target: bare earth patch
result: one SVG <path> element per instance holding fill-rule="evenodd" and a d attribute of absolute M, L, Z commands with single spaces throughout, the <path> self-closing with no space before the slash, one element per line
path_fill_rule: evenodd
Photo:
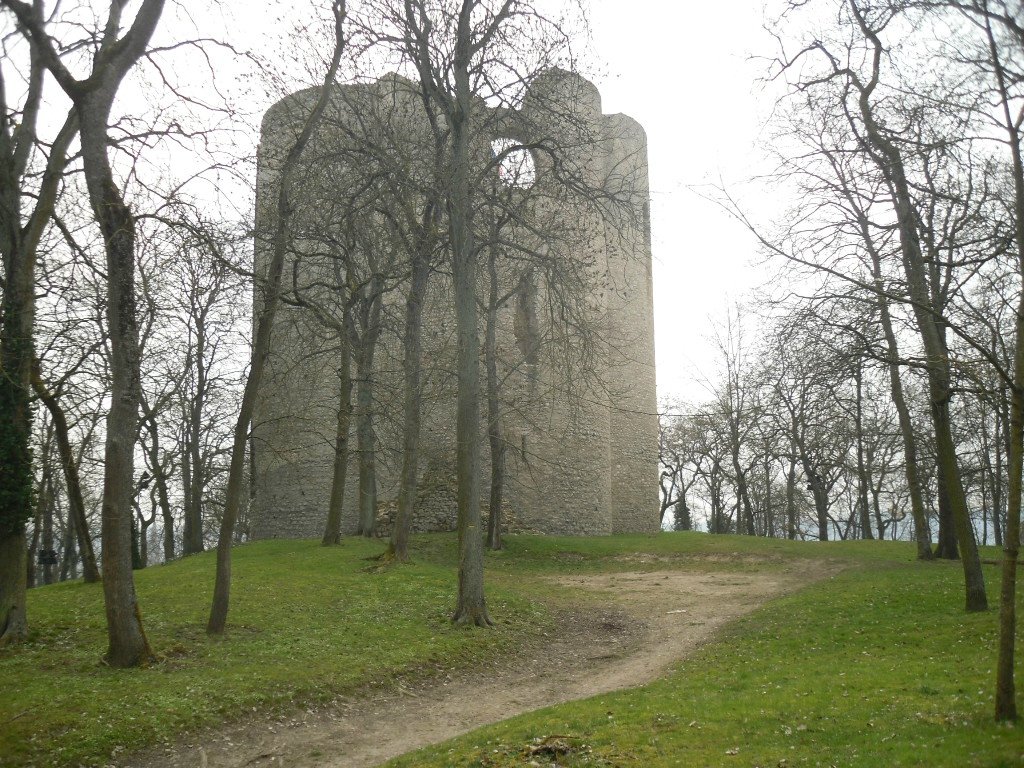
<path fill-rule="evenodd" d="M 548 642 L 502 664 L 443 677 L 424 684 L 276 718 L 260 717 L 218 732 L 200 734 L 163 752 L 151 752 L 125 764 L 139 768 L 230 768 L 284 766 L 307 768 L 374 766 L 409 751 L 444 740 L 527 711 L 650 682 L 709 640 L 720 626 L 760 606 L 763 602 L 836 572 L 815 561 L 807 569 L 758 572 L 661 571 L 584 575 L 558 578 L 558 583 L 593 593 L 598 601 L 561 617 L 559 633 Z"/>

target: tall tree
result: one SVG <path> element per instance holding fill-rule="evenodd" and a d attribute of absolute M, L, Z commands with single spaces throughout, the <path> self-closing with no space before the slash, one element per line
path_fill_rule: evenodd
<path fill-rule="evenodd" d="M 112 381 L 111 402 L 106 429 L 102 540 L 103 579 L 108 635 L 107 663 L 119 667 L 135 666 L 148 661 L 152 655 L 142 628 L 131 569 L 132 503 L 135 440 L 140 394 L 138 336 L 134 289 L 135 261 L 135 220 L 114 178 L 108 154 L 108 126 L 113 102 L 126 75 L 144 54 L 163 10 L 164 0 L 143 0 L 128 30 L 122 34 L 124 3 L 120 0 L 112 2 L 87 75 L 79 80 L 65 65 L 43 23 L 41 2 L 35 8 L 20 0 L 3 0 L 2 5 L 12 11 L 39 59 L 73 103 L 79 126 L 84 176 L 94 217 L 104 237 L 107 278 L 107 313 Z"/>
<path fill-rule="evenodd" d="M 296 136 L 279 167 L 272 234 L 270 240 L 270 259 L 262 285 L 262 299 L 257 314 L 250 366 L 234 431 L 230 465 L 217 550 L 217 563 L 213 598 L 206 631 L 213 636 L 225 631 L 230 601 L 231 569 L 231 550 L 241 502 L 245 472 L 245 458 L 250 426 L 266 362 L 274 319 L 280 300 L 283 266 L 291 241 L 290 222 L 295 209 L 292 196 L 294 177 L 305 149 L 318 125 L 329 102 L 345 45 L 346 0 L 335 0 L 332 4 L 334 45 L 322 85 Z"/>
<path fill-rule="evenodd" d="M 389 551 L 396 560 L 403 561 L 408 560 L 408 547 L 413 517 L 419 466 L 420 418 L 422 394 L 422 320 L 424 299 L 439 235 L 439 220 L 440 207 L 435 200 L 428 200 L 423 206 L 421 216 L 413 233 L 409 284 L 406 300 L 405 326 L 403 341 L 403 404 L 404 416 L 402 446 L 402 462 L 397 511 L 389 544 Z"/>
<path fill-rule="evenodd" d="M 1000 598 L 1000 626 L 996 681 L 995 716 L 997 720 L 1016 720 L 1018 716 L 1014 675 L 1016 626 L 1016 579 L 1021 534 L 1022 478 L 1024 471 L 1024 147 L 1024 71 L 1020 65 L 1024 42 L 1024 11 L 1019 4 L 1000 0 L 969 0 L 953 3 L 983 34 L 983 55 L 977 58 L 979 67 L 986 75 L 996 106 L 994 121 L 1003 132 L 1006 145 L 1009 150 L 1013 200 L 1009 207 L 1013 230 L 1013 253 L 1020 282 L 1015 310 L 1013 356 L 1008 385 L 1010 390 L 1007 516 L 1004 538 Z"/>
<path fill-rule="evenodd" d="M 0 311 L 0 645 L 24 640 L 28 629 L 25 595 L 27 573 L 25 527 L 32 509 L 31 420 L 32 373 L 33 369 L 37 248 L 54 208 L 67 154 L 78 127 L 76 114 L 70 113 L 53 142 L 39 188 L 33 192 L 28 174 L 36 142 L 46 64 L 33 45 L 29 53 L 26 94 L 20 106 L 9 102 L 7 59 L 0 68 L 0 256 L 2 260 Z M 41 1 L 22 9 L 36 25 L 42 25 L 44 9 Z M 24 204 L 34 195 L 36 204 L 26 217 Z"/>
<path fill-rule="evenodd" d="M 860 31 L 869 45 L 870 69 L 866 81 L 850 70 L 846 74 L 853 89 L 868 148 L 890 186 L 897 224 L 905 277 L 917 325 L 927 357 L 927 369 L 939 472 L 949 498 L 964 570 L 967 609 L 973 611 L 986 610 L 988 606 L 977 546 L 970 520 L 951 429 L 950 408 L 952 389 L 948 350 L 944 339 L 943 322 L 933 301 L 927 267 L 921 245 L 920 225 L 900 147 L 890 138 L 891 132 L 880 122 L 873 103 L 873 96 L 881 80 L 882 62 L 885 51 L 877 30 L 878 21 L 874 25 L 856 0 L 850 0 L 850 9 Z"/>
<path fill-rule="evenodd" d="M 37 397 L 44 403 L 54 425 L 55 437 L 63 471 L 67 496 L 69 524 L 73 527 L 83 567 L 83 579 L 89 583 L 99 581 L 100 576 L 89 531 L 79 469 L 80 456 L 76 456 L 72 446 L 67 417 L 56 393 L 44 383 L 38 370 L 38 360 L 34 365 L 32 385 Z"/>

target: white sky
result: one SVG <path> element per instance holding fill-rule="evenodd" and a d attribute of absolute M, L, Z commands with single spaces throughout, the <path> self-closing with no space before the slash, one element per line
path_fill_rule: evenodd
<path fill-rule="evenodd" d="M 659 396 L 679 395 L 698 400 L 704 395 L 701 373 L 710 378 L 716 358 L 709 340 L 714 320 L 725 316 L 726 308 L 765 278 L 757 266 L 754 239 L 716 205 L 701 198 L 692 188 L 724 181 L 730 188 L 750 177 L 766 160 L 757 145 L 769 104 L 759 81 L 766 64 L 749 59 L 774 53 L 773 41 L 763 29 L 762 0 L 693 2 L 665 0 L 593 0 L 592 18 L 595 52 L 605 60 L 608 76 L 598 79 L 605 113 L 625 112 L 643 124 L 648 134 L 653 236 L 656 345 Z M 761 208 L 756 199 L 749 204 Z"/>

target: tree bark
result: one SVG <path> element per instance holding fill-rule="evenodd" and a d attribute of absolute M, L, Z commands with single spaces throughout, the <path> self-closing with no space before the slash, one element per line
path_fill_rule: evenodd
<path fill-rule="evenodd" d="M 1009 459 L 1008 502 L 1006 529 L 1004 538 L 1000 593 L 999 637 L 997 660 L 995 715 L 998 721 L 1012 721 L 1017 719 L 1014 672 L 1016 624 L 1016 578 L 1019 557 L 1022 480 L 1024 469 L 1024 395 L 1021 390 L 1024 385 L 1024 290 L 1022 290 L 1016 317 L 1016 341 L 1014 355 L 1014 378 L 1017 383 L 1012 392 L 1010 434 L 1011 446 Z M 1018 193 L 1019 212 L 1024 215 L 1024 194 Z M 1024 237 L 1024 233 L 1018 228 L 1018 237 Z M 1024 252 L 1020 263 L 1024 269 Z"/>
<path fill-rule="evenodd" d="M 870 99 L 878 83 L 883 47 L 876 33 L 869 28 L 855 0 L 850 0 L 850 6 L 864 35 L 872 45 L 872 78 L 866 85 L 858 84 L 860 113 L 872 152 L 892 191 L 905 277 L 915 317 L 927 358 L 926 364 L 938 462 L 941 473 L 945 479 L 964 571 L 966 610 L 971 611 L 987 610 L 987 601 L 979 554 L 970 520 L 952 434 L 949 405 L 952 394 L 948 357 L 942 343 L 936 307 L 930 301 L 913 199 L 900 151 L 885 135 L 875 118 Z"/>
<path fill-rule="evenodd" d="M 1009 418 L 1007 513 L 1001 574 L 999 630 L 995 700 L 995 717 L 997 721 L 1014 721 L 1018 717 L 1014 680 L 1016 619 L 1016 585 L 1021 531 L 1022 477 L 1024 470 L 1024 159 L 1021 147 L 1021 124 L 1024 114 L 1019 113 L 1016 121 L 1011 114 L 1007 79 L 997 47 L 989 16 L 985 15 L 985 27 L 990 54 L 998 85 L 1003 116 L 1012 158 L 1012 175 L 1014 183 L 1014 229 L 1017 263 L 1021 283 L 1015 319 L 1015 338 Z M 983 2 L 983 8 L 987 10 L 987 2 Z"/>
<path fill-rule="evenodd" d="M 244 485 L 246 447 L 257 394 L 262 381 L 274 319 L 279 304 L 283 266 L 291 235 L 289 223 L 294 209 L 290 199 L 291 178 L 302 154 L 328 103 L 344 47 L 343 27 L 346 11 L 346 0 L 335 0 L 332 7 L 335 19 L 335 46 L 323 85 L 313 108 L 282 166 L 277 197 L 276 218 L 272 242 L 272 254 L 265 281 L 262 306 L 258 314 L 252 349 L 252 358 L 235 427 L 223 515 L 217 549 L 217 561 L 214 591 L 207 631 L 211 635 L 223 634 L 226 625 L 230 600 L 231 568 L 231 548 Z"/>
<path fill-rule="evenodd" d="M 501 534 L 506 445 L 502 429 L 497 364 L 497 313 L 499 301 L 499 289 L 495 247 L 493 243 L 488 249 L 489 294 L 485 330 L 485 358 L 488 418 L 488 437 L 491 463 L 487 547 L 492 550 L 502 549 Z"/>
<path fill-rule="evenodd" d="M 74 520 L 69 514 L 66 519 L 65 530 L 62 545 L 62 555 L 61 566 L 58 578 L 61 582 L 65 581 L 73 577 L 75 572 L 75 563 L 78 558 L 75 543 L 75 529 Z"/>
<path fill-rule="evenodd" d="M 183 452 L 184 510 L 183 533 L 183 555 L 189 555 L 204 552 L 203 503 L 205 491 L 205 476 L 201 446 L 201 440 L 207 380 L 205 357 L 205 326 L 202 317 L 198 317 L 196 325 L 196 351 L 195 355 L 196 383 L 194 394 L 189 405 L 186 429 L 186 444 Z"/>
<path fill-rule="evenodd" d="M 953 510 L 944 467 L 940 462 L 936 464 L 936 493 L 938 513 L 938 531 L 937 542 L 934 557 L 941 559 L 959 560 L 959 552 L 953 519 Z"/>
<path fill-rule="evenodd" d="M 879 253 L 872 246 L 871 250 L 873 276 L 878 290 L 876 294 L 878 305 L 880 322 L 886 342 L 891 397 L 897 412 L 904 454 L 904 467 L 914 524 L 918 560 L 932 560 L 931 533 L 922 493 L 918 459 L 917 440 L 913 423 L 904 392 L 899 367 L 898 343 L 894 331 L 888 302 L 881 285 L 881 262 Z"/>
<path fill-rule="evenodd" d="M 106 126 L 109 104 L 97 114 L 88 114 L 93 99 L 85 98 L 80 108 L 83 153 L 88 187 L 95 215 L 105 239 L 107 258 L 107 324 L 110 342 L 111 402 L 106 425 L 101 533 L 103 578 L 108 634 L 107 663 L 115 667 L 137 666 L 151 660 L 152 654 L 142 628 L 132 573 L 132 529 L 134 478 L 134 453 L 140 395 L 138 332 L 134 293 L 135 221 L 113 180 L 106 154 Z"/>
<path fill-rule="evenodd" d="M 806 457 L 801 457 L 810 490 L 814 501 L 819 541 L 828 541 L 828 505 L 827 490 L 822 479 L 815 471 Z"/>
<path fill-rule="evenodd" d="M 0 570 L 0 647 L 10 644 L 21 642 L 26 638 L 28 629 L 26 609 L 27 575 L 27 547 L 24 528 L 18 531 L 0 536 L 0 563 L 5 564 Z"/>
<path fill-rule="evenodd" d="M 421 221 L 423 229 L 412 264 L 411 282 L 406 302 L 403 365 L 404 389 L 404 403 L 403 450 L 397 513 L 392 529 L 388 555 L 401 562 L 408 561 L 408 546 L 413 518 L 417 487 L 419 444 L 421 427 L 422 367 L 422 309 L 430 268 L 430 255 L 432 240 L 428 235 L 434 225 L 434 205 L 428 202 Z"/>
<path fill-rule="evenodd" d="M 753 511 L 749 495 L 745 472 L 742 468 L 740 462 L 740 452 L 739 437 L 738 432 L 732 437 L 731 453 L 732 463 L 736 478 L 737 492 L 739 499 L 738 509 L 742 510 L 742 521 L 744 528 L 744 533 L 751 536 L 755 535 Z M 739 529 L 739 520 L 736 528 Z M 739 418 L 738 413 L 735 418 Z"/>
<path fill-rule="evenodd" d="M 153 473 L 153 481 L 155 485 L 157 502 L 163 522 L 164 534 L 164 562 L 174 558 L 173 518 L 167 482 L 168 478 L 160 457 L 159 426 L 154 413 L 143 398 L 142 406 L 149 432 L 150 440 L 146 448 Z M 147 529 L 154 520 L 150 520 L 149 524 L 145 525 L 141 533 L 143 537 L 143 548 L 148 550 L 148 543 L 145 539 Z M 148 551 L 143 553 L 143 561 L 148 564 Z"/>
<path fill-rule="evenodd" d="M 339 369 L 339 404 L 337 417 L 332 482 L 327 520 L 321 545 L 328 546 L 340 544 L 341 538 L 341 522 L 348 469 L 349 449 L 349 437 L 352 410 L 351 399 L 352 388 L 351 369 L 351 352 L 349 340 L 349 315 L 346 310 L 340 334 Z"/>
<path fill-rule="evenodd" d="M 856 364 L 854 377 L 856 392 L 856 413 L 855 417 L 857 456 L 858 486 L 858 504 L 862 539 L 874 539 L 871 524 L 868 493 L 868 486 L 870 481 L 865 464 L 864 452 L 863 427 L 863 361 L 858 357 Z"/>
<path fill-rule="evenodd" d="M 791 455 L 789 459 L 789 464 L 786 476 L 786 512 L 787 538 L 794 541 L 797 537 L 796 513 L 795 504 L 796 468 L 795 446 L 791 446 Z"/>
<path fill-rule="evenodd" d="M 993 521 L 996 546 L 1004 546 L 1003 536 L 1004 526 L 1003 508 L 1007 506 L 1003 492 L 1002 480 L 1003 474 L 1003 461 L 1004 455 L 1008 462 L 1009 452 L 1009 439 L 1010 435 L 1008 407 L 1009 399 L 1007 388 L 1003 387 L 1001 391 L 1001 395 L 996 408 L 996 448 L 995 452 L 996 480 L 993 490 L 999 493 L 999 501 L 994 501 L 994 510 Z"/>
<path fill-rule="evenodd" d="M 26 573 L 26 584 L 29 589 L 34 588 L 37 584 L 37 569 L 36 565 L 38 556 L 39 546 L 41 535 L 41 511 L 37 506 L 33 519 L 33 534 L 31 540 L 28 545 L 27 558 L 25 565 Z"/>
<path fill-rule="evenodd" d="M 5 553 L 0 559 L 0 639 L 5 644 L 21 641 L 27 632 L 27 619 L 25 610 L 26 552 L 17 557 L 11 549 L 16 542 L 25 543 L 25 525 L 32 513 L 32 488 L 34 480 L 31 452 L 31 381 L 34 356 L 35 270 L 38 243 L 53 211 L 70 143 L 77 130 L 77 120 L 70 114 L 51 146 L 50 153 L 36 196 L 36 205 L 24 227 L 22 220 L 23 185 L 32 151 L 36 143 L 36 124 L 40 108 L 46 60 L 34 44 L 31 48 L 25 100 L 20 110 L 7 102 L 7 91 L 0 87 L 0 256 L 3 268 L 2 298 L 0 302 L 0 548 Z M 43 23 L 41 9 L 20 3 L 19 16 L 37 26 Z"/>
<path fill-rule="evenodd" d="M 356 391 L 357 406 L 356 411 L 359 478 L 359 520 L 357 534 L 371 538 L 376 533 L 377 519 L 376 442 L 374 428 L 374 396 L 375 380 L 374 359 L 381 326 L 380 319 L 383 301 L 381 279 L 374 275 L 368 287 L 368 295 L 361 299 L 360 311 L 362 331 L 358 339 L 356 359 L 357 376 Z"/>
<path fill-rule="evenodd" d="M 68 516 L 73 522 L 79 550 L 82 559 L 84 582 L 91 583 L 99 581 L 100 576 L 91 539 L 89 535 L 85 506 L 78 469 L 78 463 L 72 449 L 67 418 L 56 396 L 45 387 L 38 370 L 38 361 L 34 361 L 32 385 L 37 395 L 49 412 L 54 426 L 54 433 L 62 466 L 68 499 Z"/>
<path fill-rule="evenodd" d="M 46 460 L 43 466 L 43 476 L 40 485 L 40 492 L 38 502 L 40 507 L 42 527 L 41 538 L 41 549 L 49 553 L 55 551 L 54 532 L 54 493 L 50 466 L 50 462 Z M 55 564 L 47 557 L 47 562 L 42 564 L 42 584 L 49 585 L 55 583 Z"/>
<path fill-rule="evenodd" d="M 17 160 L 17 145 L 9 127 L 6 100 L 0 92 L 0 196 L 0 253 L 2 257 L 4 282 L 0 319 L 0 645 L 23 641 L 27 634 L 26 594 L 27 566 L 25 552 L 15 552 L 17 546 L 25 547 L 25 525 L 31 513 L 33 476 L 30 445 L 31 427 L 30 385 L 35 304 L 34 268 L 35 252 L 25 247 L 21 218 L 20 180 L 23 164 Z M 37 58 L 33 55 L 32 78 L 42 78 Z"/>
<path fill-rule="evenodd" d="M 458 388 L 457 399 L 457 449 L 458 511 L 457 522 L 459 546 L 458 596 L 452 622 L 491 626 L 484 593 L 483 540 L 481 525 L 479 474 L 480 457 L 479 350 L 476 286 L 476 257 L 472 227 L 473 205 L 470 177 L 470 131 L 472 90 L 470 80 L 472 13 L 476 4 L 471 0 L 463 0 L 458 17 L 453 65 L 455 90 L 454 107 L 449 115 L 452 147 L 451 166 L 451 182 L 448 205 L 451 230 L 453 273 L 458 346 L 457 351 Z"/>

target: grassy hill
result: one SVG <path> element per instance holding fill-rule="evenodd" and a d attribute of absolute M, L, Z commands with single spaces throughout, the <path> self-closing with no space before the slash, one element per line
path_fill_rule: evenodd
<path fill-rule="evenodd" d="M 209 641 L 203 631 L 213 580 L 213 557 L 207 554 L 136 573 L 146 630 L 162 661 L 146 669 L 115 672 L 98 663 L 104 648 L 102 599 L 99 586 L 74 583 L 32 590 L 29 605 L 34 636 L 26 647 L 0 652 L 0 765 L 115 763 L 117 754 L 248 713 L 316 701 L 512 654 L 552 628 L 552 607 L 577 597 L 540 579 L 549 573 L 676 568 L 707 570 L 797 568 L 805 559 L 827 558 L 844 564 L 843 573 L 745 617 L 664 680 L 646 687 L 534 713 L 398 760 L 395 765 L 613 765 L 1020 765 L 1024 755 L 1022 732 L 991 723 L 996 616 L 963 614 L 958 563 L 917 564 L 909 545 L 873 542 L 816 544 L 687 534 L 590 539 L 514 537 L 505 552 L 488 554 L 489 605 L 500 626 L 494 631 L 450 628 L 446 618 L 454 602 L 454 538 L 442 535 L 417 537 L 412 566 L 378 568 L 372 558 L 384 548 L 380 542 L 347 539 L 342 547 L 325 549 L 312 542 L 260 542 L 237 549 L 230 630 L 225 640 Z M 990 566 L 986 574 L 994 603 L 998 569 Z"/>

